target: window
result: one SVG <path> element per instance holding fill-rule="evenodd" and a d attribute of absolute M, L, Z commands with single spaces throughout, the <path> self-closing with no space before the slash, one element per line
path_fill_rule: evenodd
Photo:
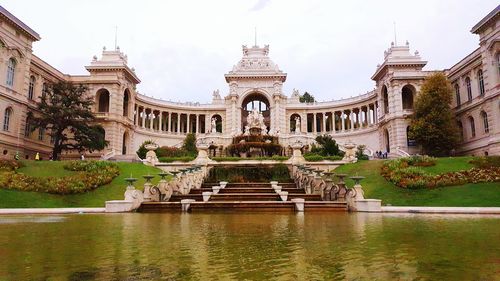
<path fill-rule="evenodd" d="M 41 141 L 43 141 L 45 132 L 45 129 L 43 128 L 39 128 L 38 140 Z"/>
<path fill-rule="evenodd" d="M 484 110 L 483 112 L 482 110 L 481 115 L 483 122 L 484 133 L 486 134 L 489 133 L 489 129 L 488 118 L 487 114 Z"/>
<path fill-rule="evenodd" d="M 484 95 L 485 91 L 484 84 L 483 74 L 482 70 L 479 70 L 478 73 L 479 90 L 479 93 L 481 96 Z"/>
<path fill-rule="evenodd" d="M 31 76 L 30 79 L 28 93 L 28 99 L 33 100 L 34 94 L 35 81 L 35 77 L 33 76 Z"/>
<path fill-rule="evenodd" d="M 7 73 L 7 78 L 6 82 L 7 86 L 11 86 L 12 87 L 14 83 L 14 76 L 15 72 L 16 62 L 13 58 L 10 58 L 8 62 Z"/>
<path fill-rule="evenodd" d="M 498 53 L 496 57 L 497 62 L 497 66 L 499 75 L 500 77 L 500 53 Z"/>
<path fill-rule="evenodd" d="M 11 109 L 10 107 L 5 110 L 4 117 L 3 130 L 5 131 L 9 131 L 10 119 L 11 119 L 12 111 L 12 107 Z"/>
<path fill-rule="evenodd" d="M 468 96 L 468 100 L 469 102 L 472 101 L 472 95 L 471 82 L 469 77 L 468 76 L 465 80 L 467 91 Z"/>
<path fill-rule="evenodd" d="M 469 117 L 469 121 L 471 133 L 471 137 L 474 138 L 476 135 L 475 131 L 475 127 L 474 118 L 473 117 Z"/>
<path fill-rule="evenodd" d="M 24 136 L 26 137 L 30 137 L 31 136 L 32 128 L 31 121 L 28 117 L 26 120 Z"/>
<path fill-rule="evenodd" d="M 455 84 L 455 89 L 456 99 L 457 107 L 459 107 L 461 103 L 460 96 L 460 89 L 458 84 Z"/>
<path fill-rule="evenodd" d="M 457 124 L 459 129 L 460 135 L 460 141 L 463 141 L 464 139 L 464 133 L 463 126 L 461 121 L 458 121 Z"/>

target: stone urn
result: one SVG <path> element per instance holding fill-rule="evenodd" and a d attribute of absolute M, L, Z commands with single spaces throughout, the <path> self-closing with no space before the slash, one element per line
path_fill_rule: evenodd
<path fill-rule="evenodd" d="M 356 156 L 355 158 L 355 153 L 356 143 L 355 145 L 352 141 L 348 141 L 348 142 L 344 144 L 345 154 L 342 160 L 351 163 L 355 163 L 357 160 Z"/>
<path fill-rule="evenodd" d="M 146 161 L 145 161 L 147 165 L 153 166 L 157 163 L 159 162 L 155 151 L 159 147 L 157 144 L 153 143 L 149 144 L 146 144 L 145 147 L 148 151 L 146 154 Z"/>

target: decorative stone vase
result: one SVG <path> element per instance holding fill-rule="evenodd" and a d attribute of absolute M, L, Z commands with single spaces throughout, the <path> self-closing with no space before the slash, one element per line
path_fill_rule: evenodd
<path fill-rule="evenodd" d="M 221 188 L 220 186 L 212 186 L 213 195 L 214 194 L 218 194 Z"/>
<path fill-rule="evenodd" d="M 221 188 L 223 188 L 221 189 L 225 188 L 228 183 L 229 182 L 224 181 L 220 181 L 219 183 Z"/>
<path fill-rule="evenodd" d="M 352 141 L 348 141 L 348 142 L 344 144 L 345 153 L 343 159 L 341 160 L 351 163 L 353 163 L 357 161 L 357 157 L 356 159 L 355 154 L 356 143 L 355 145 Z"/>
<path fill-rule="evenodd" d="M 146 159 L 145 163 L 148 165 L 153 166 L 157 163 L 159 162 L 155 151 L 159 146 L 157 144 L 151 143 L 153 144 L 146 144 L 145 147 L 148 151 L 146 154 Z"/>
<path fill-rule="evenodd" d="M 287 191 L 281 191 L 278 193 L 282 201 L 287 201 L 288 193 Z"/>
<path fill-rule="evenodd" d="M 213 193 L 211 192 L 202 192 L 203 201 L 206 202 L 208 202 L 210 198 Z"/>

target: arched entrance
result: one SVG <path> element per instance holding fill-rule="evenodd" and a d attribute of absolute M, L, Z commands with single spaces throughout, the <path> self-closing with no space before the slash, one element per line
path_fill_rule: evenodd
<path fill-rule="evenodd" d="M 268 132 L 270 129 L 270 122 L 271 118 L 270 109 L 270 105 L 269 101 L 263 94 L 255 92 L 256 93 L 249 94 L 243 101 L 241 107 L 241 131 L 243 132 L 245 129 L 246 121 L 249 114 L 252 110 L 256 109 L 261 112 L 264 118 L 264 123 L 266 126 Z"/>
<path fill-rule="evenodd" d="M 388 154 L 390 151 L 390 140 L 389 133 L 387 129 L 386 130 L 385 128 L 384 133 L 385 149 Z"/>
<path fill-rule="evenodd" d="M 124 132 L 122 142 L 122 155 L 126 155 L 127 153 L 128 136 L 128 133 L 126 132 Z"/>

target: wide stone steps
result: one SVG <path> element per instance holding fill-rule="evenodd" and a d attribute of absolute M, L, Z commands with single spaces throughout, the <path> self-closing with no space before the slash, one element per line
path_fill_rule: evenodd
<path fill-rule="evenodd" d="M 274 192 L 262 193 L 222 193 L 211 195 L 209 202 L 210 201 L 281 201 L 280 196 Z M 179 202 L 184 199 L 193 199 L 197 201 L 203 201 L 202 194 L 189 194 L 185 195 L 172 195 L 169 201 L 172 202 Z M 289 194 L 287 200 L 290 200 L 294 198 L 303 198 L 307 201 L 321 201 L 321 197 L 319 195 L 307 194 Z"/>
<path fill-rule="evenodd" d="M 240 187 L 235 188 L 231 187 L 227 187 L 225 188 L 220 190 L 218 194 L 235 193 L 275 193 L 274 189 L 272 189 L 268 187 L 244 188 Z M 305 190 L 301 189 L 298 189 L 294 187 L 295 188 L 282 188 L 282 191 L 286 191 L 290 194 L 305 194 Z M 213 188 L 209 187 L 211 188 L 207 188 L 195 189 L 191 190 L 190 194 L 202 194 L 202 192 L 211 192 Z"/>
<path fill-rule="evenodd" d="M 203 192 L 213 192 L 212 187 L 221 185 L 218 183 L 204 183 L 200 189 L 191 189 L 190 194 L 182 195 L 172 195 L 168 202 L 144 202 L 138 210 L 141 212 L 164 212 L 173 211 L 178 212 L 182 210 L 182 205 L 181 200 L 188 199 L 195 200 L 189 204 L 189 211 L 219 211 L 234 210 L 267 211 L 277 212 L 284 211 L 296 211 L 297 205 L 290 200 L 297 198 L 305 199 L 304 206 L 304 211 L 347 211 L 348 208 L 346 202 L 326 201 L 322 201 L 320 195 L 314 194 L 306 194 L 304 189 L 298 189 L 294 183 L 279 183 L 283 191 L 288 191 L 287 201 L 282 201 L 281 197 L 275 192 L 270 183 L 229 183 L 216 194 L 212 194 L 207 202 L 203 201 Z"/>
<path fill-rule="evenodd" d="M 236 211 L 240 210 L 251 211 L 270 211 L 274 212 L 291 211 L 295 211 L 295 203 L 288 201 L 210 201 L 206 202 L 194 202 L 190 204 L 190 211 Z M 138 210 L 140 212 L 150 213 L 159 212 L 177 212 L 181 211 L 181 202 L 144 202 Z M 306 201 L 304 207 L 306 212 L 313 211 L 347 211 L 347 204 L 343 202 L 313 201 Z"/>

